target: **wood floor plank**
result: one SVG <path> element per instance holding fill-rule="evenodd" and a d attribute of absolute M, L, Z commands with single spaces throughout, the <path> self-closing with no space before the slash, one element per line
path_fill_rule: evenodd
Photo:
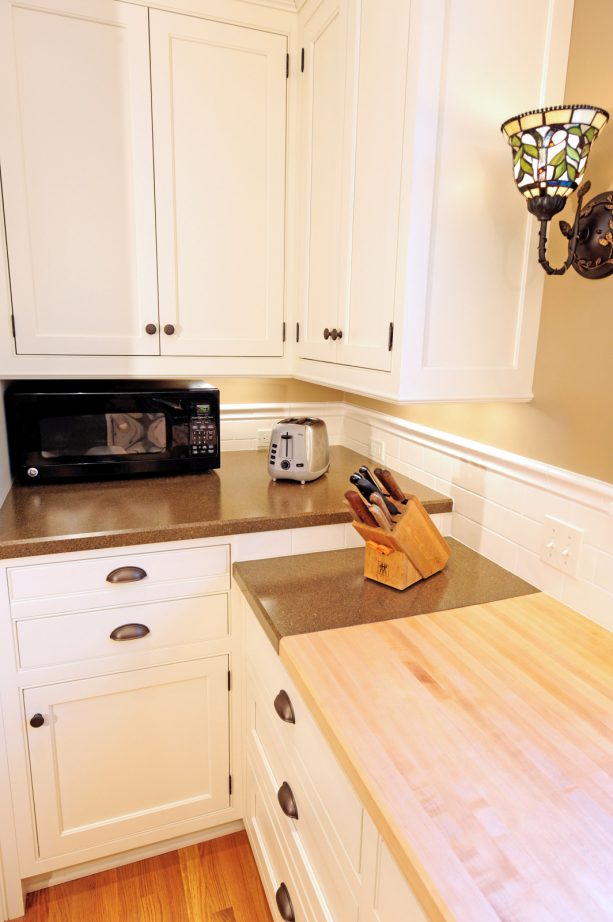
<path fill-rule="evenodd" d="M 272 922 L 264 893 L 246 834 L 240 832 L 77 880 L 28 895 L 25 916 L 15 922 L 141 922 Z"/>

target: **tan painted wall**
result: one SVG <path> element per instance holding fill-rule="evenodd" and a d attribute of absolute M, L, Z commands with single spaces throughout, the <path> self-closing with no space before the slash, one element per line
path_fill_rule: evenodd
<path fill-rule="evenodd" d="M 399 406 L 346 394 L 346 401 L 371 408 L 613 483 L 613 276 L 601 281 L 584 280 L 571 270 L 565 277 L 546 279 L 534 385 L 534 400 L 528 404 L 448 404 Z M 610 50 L 613 33 L 613 0 L 576 0 L 566 92 L 566 102 L 591 103 L 605 108 L 613 115 L 613 55 Z M 341 392 L 286 379 L 220 380 L 224 402 L 255 402 L 331 400 L 342 399 Z M 593 148 L 588 172 L 595 194 L 613 188 L 613 118 Z M 563 261 L 563 241 L 554 221 L 551 230 L 555 245 L 551 248 L 552 263 Z M 574 213 L 574 198 L 563 215 L 569 221 Z M 518 194 L 517 208 L 525 207 Z M 526 109 L 533 103 L 526 99 Z"/>

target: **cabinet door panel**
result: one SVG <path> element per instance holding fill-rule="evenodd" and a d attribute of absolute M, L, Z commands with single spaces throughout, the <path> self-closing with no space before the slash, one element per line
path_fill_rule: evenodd
<path fill-rule="evenodd" d="M 304 26 L 305 68 L 302 85 L 302 112 L 304 171 L 303 227 L 305 236 L 302 244 L 303 256 L 302 309 L 299 351 L 301 357 L 335 362 L 337 348 L 333 339 L 323 340 L 323 329 L 338 327 L 341 264 L 343 249 L 341 224 L 342 171 L 341 167 L 344 87 L 344 21 L 337 0 L 323 3 Z"/>
<path fill-rule="evenodd" d="M 45 722 L 40 728 L 27 725 L 31 773 L 40 857 L 49 857 L 101 844 L 154 827 L 204 815 L 228 807 L 229 742 L 228 725 L 227 656 L 222 656 L 24 690 L 26 721 L 36 713 L 44 714 Z"/>
<path fill-rule="evenodd" d="M 349 125 L 346 134 L 346 159 L 352 180 L 349 210 L 350 239 L 346 283 L 346 296 L 341 299 L 343 337 L 339 345 L 337 362 L 380 370 L 390 370 L 389 325 L 394 319 L 395 286 L 400 212 L 405 94 L 411 4 L 403 0 L 364 0 L 354 8 L 359 14 L 350 26 L 352 54 L 355 64 L 350 80 L 347 114 Z"/>
<path fill-rule="evenodd" d="M 158 336 L 145 333 L 146 323 L 158 324 L 147 19 L 146 9 L 107 0 L 40 0 L 34 8 L 8 1 L 0 12 L 0 33 L 4 34 L 0 56 L 0 149 L 17 346 L 19 354 L 156 354 L 159 350 Z"/>
<path fill-rule="evenodd" d="M 176 355 L 282 355 L 283 347 L 286 95 L 285 57 L 286 37 L 154 10 L 151 14 L 152 79 L 161 325 L 174 324 L 175 334 L 162 336 L 162 353 Z"/>

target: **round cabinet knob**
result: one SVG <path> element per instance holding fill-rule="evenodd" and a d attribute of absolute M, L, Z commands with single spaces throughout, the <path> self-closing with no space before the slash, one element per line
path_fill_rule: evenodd
<path fill-rule="evenodd" d="M 29 467 L 27 470 L 27 476 L 31 478 L 34 478 L 38 476 L 39 472 L 38 468 L 34 467 Z"/>
<path fill-rule="evenodd" d="M 32 717 L 29 722 L 33 728 L 38 728 L 44 725 L 45 719 L 43 715 L 39 713 L 35 713 Z"/>
<path fill-rule="evenodd" d="M 296 820 L 299 818 L 297 804 L 290 785 L 284 781 L 278 791 L 277 797 L 281 808 L 284 814 L 289 817 Z"/>
<path fill-rule="evenodd" d="M 163 329 L 165 334 L 169 336 L 173 335 L 175 332 L 175 326 L 172 324 L 166 324 Z"/>
<path fill-rule="evenodd" d="M 280 691 L 274 700 L 274 707 L 277 714 L 284 722 L 295 724 L 295 716 L 292 704 L 290 698 L 285 690 L 280 690 Z"/>
<path fill-rule="evenodd" d="M 291 899 L 286 884 L 281 882 L 281 884 L 276 892 L 276 901 L 279 912 L 284 922 L 295 922 L 295 916 Z"/>
<path fill-rule="evenodd" d="M 342 339 L 342 331 L 340 330 L 336 330 L 336 328 L 334 328 L 331 332 L 331 337 L 333 341 L 336 341 L 336 339 Z"/>
<path fill-rule="evenodd" d="M 145 329 L 146 333 L 150 335 L 154 335 L 157 331 L 157 327 L 156 324 L 150 323 L 146 325 Z"/>
<path fill-rule="evenodd" d="M 329 339 L 331 335 L 331 331 L 327 328 L 325 328 L 323 332 L 324 339 L 327 340 Z"/>

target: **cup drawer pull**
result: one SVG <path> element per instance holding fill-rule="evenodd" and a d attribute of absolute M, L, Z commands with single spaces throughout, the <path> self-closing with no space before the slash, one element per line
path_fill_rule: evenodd
<path fill-rule="evenodd" d="M 110 639 L 114 641 L 124 641 L 142 638 L 149 634 L 150 630 L 146 625 L 138 623 L 129 623 L 117 627 L 110 633 Z"/>
<path fill-rule="evenodd" d="M 277 797 L 282 810 L 285 815 L 293 819 L 298 819 L 298 810 L 295 798 L 289 784 L 284 781 L 278 791 Z"/>
<path fill-rule="evenodd" d="M 276 903 L 280 914 L 284 922 L 295 922 L 295 916 L 292 903 L 287 886 L 282 882 L 276 892 Z"/>
<path fill-rule="evenodd" d="M 146 571 L 140 567 L 134 566 L 123 566 L 112 571 L 106 576 L 106 581 L 113 584 L 139 581 L 147 577 Z"/>
<path fill-rule="evenodd" d="M 281 690 L 274 700 L 274 707 L 277 714 L 284 722 L 295 724 L 295 716 L 292 704 L 290 698 L 285 690 Z"/>

